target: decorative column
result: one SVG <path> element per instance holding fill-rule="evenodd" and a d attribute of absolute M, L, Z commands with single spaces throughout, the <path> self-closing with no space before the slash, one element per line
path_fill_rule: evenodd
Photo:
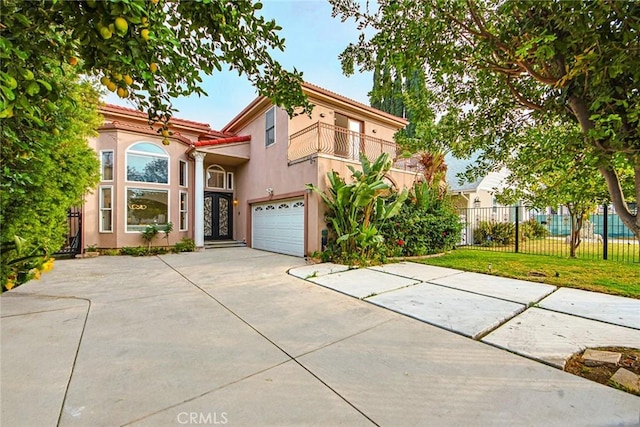
<path fill-rule="evenodd" d="M 194 240 L 197 248 L 204 248 L 204 160 L 206 153 L 194 151 L 192 154 L 195 160 L 195 180 L 194 201 L 195 199 L 194 208 Z"/>

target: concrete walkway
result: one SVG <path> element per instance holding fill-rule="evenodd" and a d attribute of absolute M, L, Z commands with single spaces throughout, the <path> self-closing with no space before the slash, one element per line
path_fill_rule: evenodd
<path fill-rule="evenodd" d="M 565 373 L 557 369 L 329 289 L 287 274 L 288 268 L 306 268 L 302 259 L 240 248 L 146 258 L 110 257 L 56 262 L 53 272 L 1 296 L 1 426 L 9 426 L 236 425 L 240 426 L 355 425 L 559 425 L 637 425 L 640 420 L 640 398 Z M 404 280 L 402 286 L 417 287 L 425 280 L 380 270 L 362 270 Z M 560 316 L 564 302 L 550 294 L 546 311 Z M 341 267 L 323 265 L 322 269 L 337 275 Z M 370 299 L 392 294 L 379 289 Z M 496 307 L 494 317 L 511 311 Z M 523 302 L 491 297 L 512 305 Z M 481 292 L 457 291 L 487 297 Z M 454 291 L 449 285 L 432 285 Z"/>
<path fill-rule="evenodd" d="M 291 269 L 290 274 L 434 325 L 561 368 L 571 355 L 588 347 L 617 346 L 640 348 L 640 300 L 553 286 L 532 282 L 492 276 L 408 262 L 363 269 L 350 269 L 346 266 L 331 264 L 310 265 Z"/>

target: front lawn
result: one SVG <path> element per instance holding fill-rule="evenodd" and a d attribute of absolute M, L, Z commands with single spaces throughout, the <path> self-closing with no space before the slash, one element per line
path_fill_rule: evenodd
<path fill-rule="evenodd" d="M 562 258 L 553 256 L 522 254 L 466 249 L 456 249 L 442 256 L 416 261 L 426 264 L 458 269 L 544 283 L 618 295 L 640 299 L 640 263 L 624 263 L 612 261 Z"/>

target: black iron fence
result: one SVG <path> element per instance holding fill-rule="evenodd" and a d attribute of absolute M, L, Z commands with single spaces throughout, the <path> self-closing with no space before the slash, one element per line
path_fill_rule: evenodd
<path fill-rule="evenodd" d="M 67 221 L 68 229 L 67 238 L 63 247 L 58 250 L 54 255 L 57 257 L 74 256 L 82 252 L 82 221 L 81 208 L 71 208 L 67 214 Z"/>
<path fill-rule="evenodd" d="M 458 210 L 463 225 L 460 246 L 482 250 L 551 255 L 567 257 L 571 256 L 571 235 L 575 225 L 568 214 L 551 214 L 522 206 L 508 206 L 510 207 L 464 208 Z M 593 214 L 585 221 L 576 239 L 579 243 L 575 249 L 575 256 L 579 258 L 612 260 L 622 262 L 640 262 L 640 245 L 633 233 L 623 224 L 618 215 L 607 206 L 601 206 L 597 213 Z"/>

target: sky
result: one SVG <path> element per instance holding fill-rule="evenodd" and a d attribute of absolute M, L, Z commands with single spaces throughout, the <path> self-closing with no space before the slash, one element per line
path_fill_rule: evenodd
<path fill-rule="evenodd" d="M 368 105 L 368 93 L 373 85 L 371 72 L 355 74 L 349 77 L 343 76 L 338 55 L 352 42 L 356 42 L 359 33 L 353 20 L 342 23 L 339 18 L 331 18 L 331 7 L 327 0 L 263 0 L 263 8 L 260 12 L 265 18 L 274 19 L 282 28 L 278 35 L 285 39 L 285 52 L 274 52 L 273 56 L 287 69 L 291 71 L 294 67 L 303 73 L 303 80 Z M 193 96 L 174 100 L 174 107 L 178 109 L 175 117 L 211 124 L 212 128 L 218 130 L 222 128 L 257 96 L 257 92 L 244 76 L 238 76 L 237 71 L 229 72 L 223 67 L 222 71 L 210 76 L 203 76 L 203 88 L 209 96 L 203 97 Z M 104 100 L 108 103 L 129 107 L 134 105 L 110 93 Z"/>

